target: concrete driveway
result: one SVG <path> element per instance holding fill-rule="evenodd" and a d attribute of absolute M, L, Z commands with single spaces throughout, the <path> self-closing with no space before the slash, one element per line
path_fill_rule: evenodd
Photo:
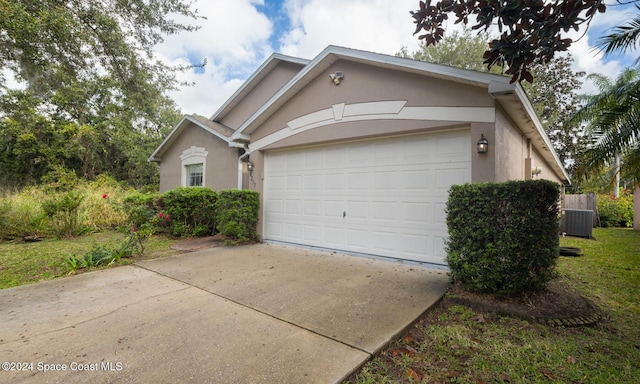
<path fill-rule="evenodd" d="M 32 285 L 0 290 L 0 382 L 25 383 L 330 383 L 343 380 L 443 296 L 448 279 L 445 271 L 398 263 L 267 244 L 212 248 L 132 265 L 87 273 Z"/>

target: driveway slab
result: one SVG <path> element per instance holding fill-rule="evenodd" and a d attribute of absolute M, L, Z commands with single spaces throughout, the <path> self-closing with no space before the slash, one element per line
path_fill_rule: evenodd
<path fill-rule="evenodd" d="M 448 277 L 444 271 L 425 268 L 414 265 L 268 244 L 258 244 L 239 248 L 225 247 L 216 252 L 200 251 L 173 259 L 159 259 L 143 262 L 140 266 L 203 289 L 225 298 L 365 351 L 373 354 L 401 330 L 408 326 L 428 308 L 441 298 L 446 288 Z"/>
<path fill-rule="evenodd" d="M 138 265 L 98 271 L 27 286 L 0 290 L 0 361 L 14 363 L 0 369 L 0 382 L 35 383 L 149 383 L 259 383 L 338 382 L 355 370 L 379 348 L 401 331 L 444 294 L 447 278 L 445 272 L 402 264 L 273 245 L 212 248 L 168 258 L 142 262 Z"/>

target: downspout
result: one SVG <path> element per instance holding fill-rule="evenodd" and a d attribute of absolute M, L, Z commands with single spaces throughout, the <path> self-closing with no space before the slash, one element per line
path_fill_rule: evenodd
<path fill-rule="evenodd" d="M 243 160 L 250 155 L 250 153 L 246 144 L 242 144 L 238 143 L 230 142 L 228 146 L 238 148 L 245 150 L 243 154 L 239 156 L 238 161 L 238 184 L 237 188 L 238 190 L 242 190 L 243 178 Z"/>

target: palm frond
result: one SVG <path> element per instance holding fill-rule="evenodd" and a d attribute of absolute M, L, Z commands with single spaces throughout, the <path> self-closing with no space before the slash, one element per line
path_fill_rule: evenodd
<path fill-rule="evenodd" d="M 640 15 L 635 15 L 637 16 L 626 24 L 614 28 L 612 33 L 604 36 L 600 38 L 596 45 L 605 55 L 630 49 L 636 48 L 640 42 Z M 640 6 L 636 5 L 637 10 L 640 12 Z"/>

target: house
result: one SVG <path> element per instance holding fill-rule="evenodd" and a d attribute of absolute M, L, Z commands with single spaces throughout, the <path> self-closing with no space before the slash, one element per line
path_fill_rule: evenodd
<path fill-rule="evenodd" d="M 162 192 L 179 186 L 202 185 L 215 189 L 247 188 L 261 192 L 262 206 L 258 231 L 265 240 L 437 264 L 445 264 L 444 240 L 447 233 L 444 210 L 450 185 L 470 182 L 499 181 L 544 178 L 566 185 L 569 179 L 521 86 L 506 77 L 330 45 L 311 61 L 273 54 L 210 119 L 186 115 L 148 160 L 160 163 Z"/>

